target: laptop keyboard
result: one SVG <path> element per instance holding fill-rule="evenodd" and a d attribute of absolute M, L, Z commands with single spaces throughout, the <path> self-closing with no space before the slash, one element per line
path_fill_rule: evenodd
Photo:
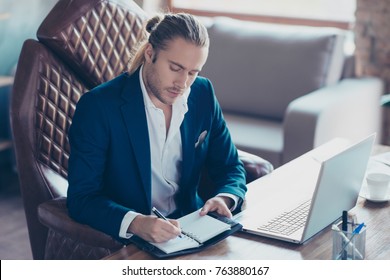
<path fill-rule="evenodd" d="M 263 225 L 258 228 L 259 230 L 271 232 L 286 235 L 290 235 L 296 231 L 304 226 L 306 222 L 311 200 L 308 200 L 289 212 L 285 212 L 280 215 L 274 219 Z"/>

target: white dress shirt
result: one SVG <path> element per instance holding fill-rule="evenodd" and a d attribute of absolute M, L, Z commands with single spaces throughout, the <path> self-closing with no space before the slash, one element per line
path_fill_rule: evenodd
<path fill-rule="evenodd" d="M 190 88 L 181 96 L 176 100 L 172 106 L 172 114 L 170 127 L 167 135 L 166 130 L 165 117 L 162 109 L 157 108 L 152 102 L 146 90 L 142 75 L 143 67 L 142 65 L 139 74 L 140 83 L 144 101 L 148 127 L 150 145 L 151 159 L 152 183 L 152 205 L 158 209 L 164 215 L 168 215 L 175 211 L 177 207 L 173 197 L 178 190 L 181 172 L 182 152 L 182 146 L 180 128 L 185 114 L 188 110 L 187 101 L 190 92 Z M 129 211 L 122 220 L 120 232 L 119 236 L 123 238 L 128 238 L 132 236 L 127 231 L 130 224 L 138 214 L 133 211 Z"/>
<path fill-rule="evenodd" d="M 152 206 L 156 207 L 162 214 L 166 216 L 174 212 L 177 208 L 174 200 L 174 196 L 178 190 L 179 186 L 182 161 L 182 145 L 180 129 L 185 114 L 188 110 L 187 103 L 187 99 L 189 95 L 190 88 L 172 104 L 172 115 L 168 132 L 166 130 L 166 126 L 165 117 L 162 109 L 157 108 L 152 102 L 148 94 L 141 79 L 141 86 L 143 93 L 148 126 L 150 144 L 151 158 L 152 184 Z"/>

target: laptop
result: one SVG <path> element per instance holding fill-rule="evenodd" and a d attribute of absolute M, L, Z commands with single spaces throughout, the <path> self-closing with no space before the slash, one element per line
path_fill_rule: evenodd
<path fill-rule="evenodd" d="M 329 225 L 340 218 L 343 210 L 349 210 L 355 207 L 364 178 L 375 137 L 375 133 L 353 144 L 346 139 L 336 138 L 314 149 L 276 169 L 271 173 L 248 184 L 248 191 L 242 212 L 233 217 L 243 225 L 243 231 L 249 233 L 295 243 L 302 244 Z"/>

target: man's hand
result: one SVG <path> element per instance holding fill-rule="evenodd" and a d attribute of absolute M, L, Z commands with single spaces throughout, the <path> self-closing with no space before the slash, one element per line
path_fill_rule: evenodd
<path fill-rule="evenodd" d="M 127 231 L 137 235 L 146 241 L 158 243 L 167 241 L 171 239 L 175 238 L 181 234 L 179 223 L 175 220 L 166 221 L 153 216 L 138 215 L 131 223 Z"/>
<path fill-rule="evenodd" d="M 232 207 L 234 202 L 231 198 L 223 196 L 217 196 L 207 200 L 205 204 L 200 212 L 200 215 L 203 216 L 207 214 L 209 212 L 215 211 L 219 214 L 227 217 L 231 219 L 232 215 L 229 209 Z"/>

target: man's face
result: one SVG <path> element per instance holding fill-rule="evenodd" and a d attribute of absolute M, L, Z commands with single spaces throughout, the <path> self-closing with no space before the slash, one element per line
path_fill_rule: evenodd
<path fill-rule="evenodd" d="M 159 50 L 158 54 L 149 43 L 145 53 L 145 61 L 143 75 L 145 86 L 152 101 L 156 107 L 161 108 L 165 105 L 172 105 L 178 97 L 182 95 L 192 84 L 205 63 L 208 55 L 208 47 L 199 47 L 180 38 L 176 38 L 168 43 L 166 50 Z"/>

